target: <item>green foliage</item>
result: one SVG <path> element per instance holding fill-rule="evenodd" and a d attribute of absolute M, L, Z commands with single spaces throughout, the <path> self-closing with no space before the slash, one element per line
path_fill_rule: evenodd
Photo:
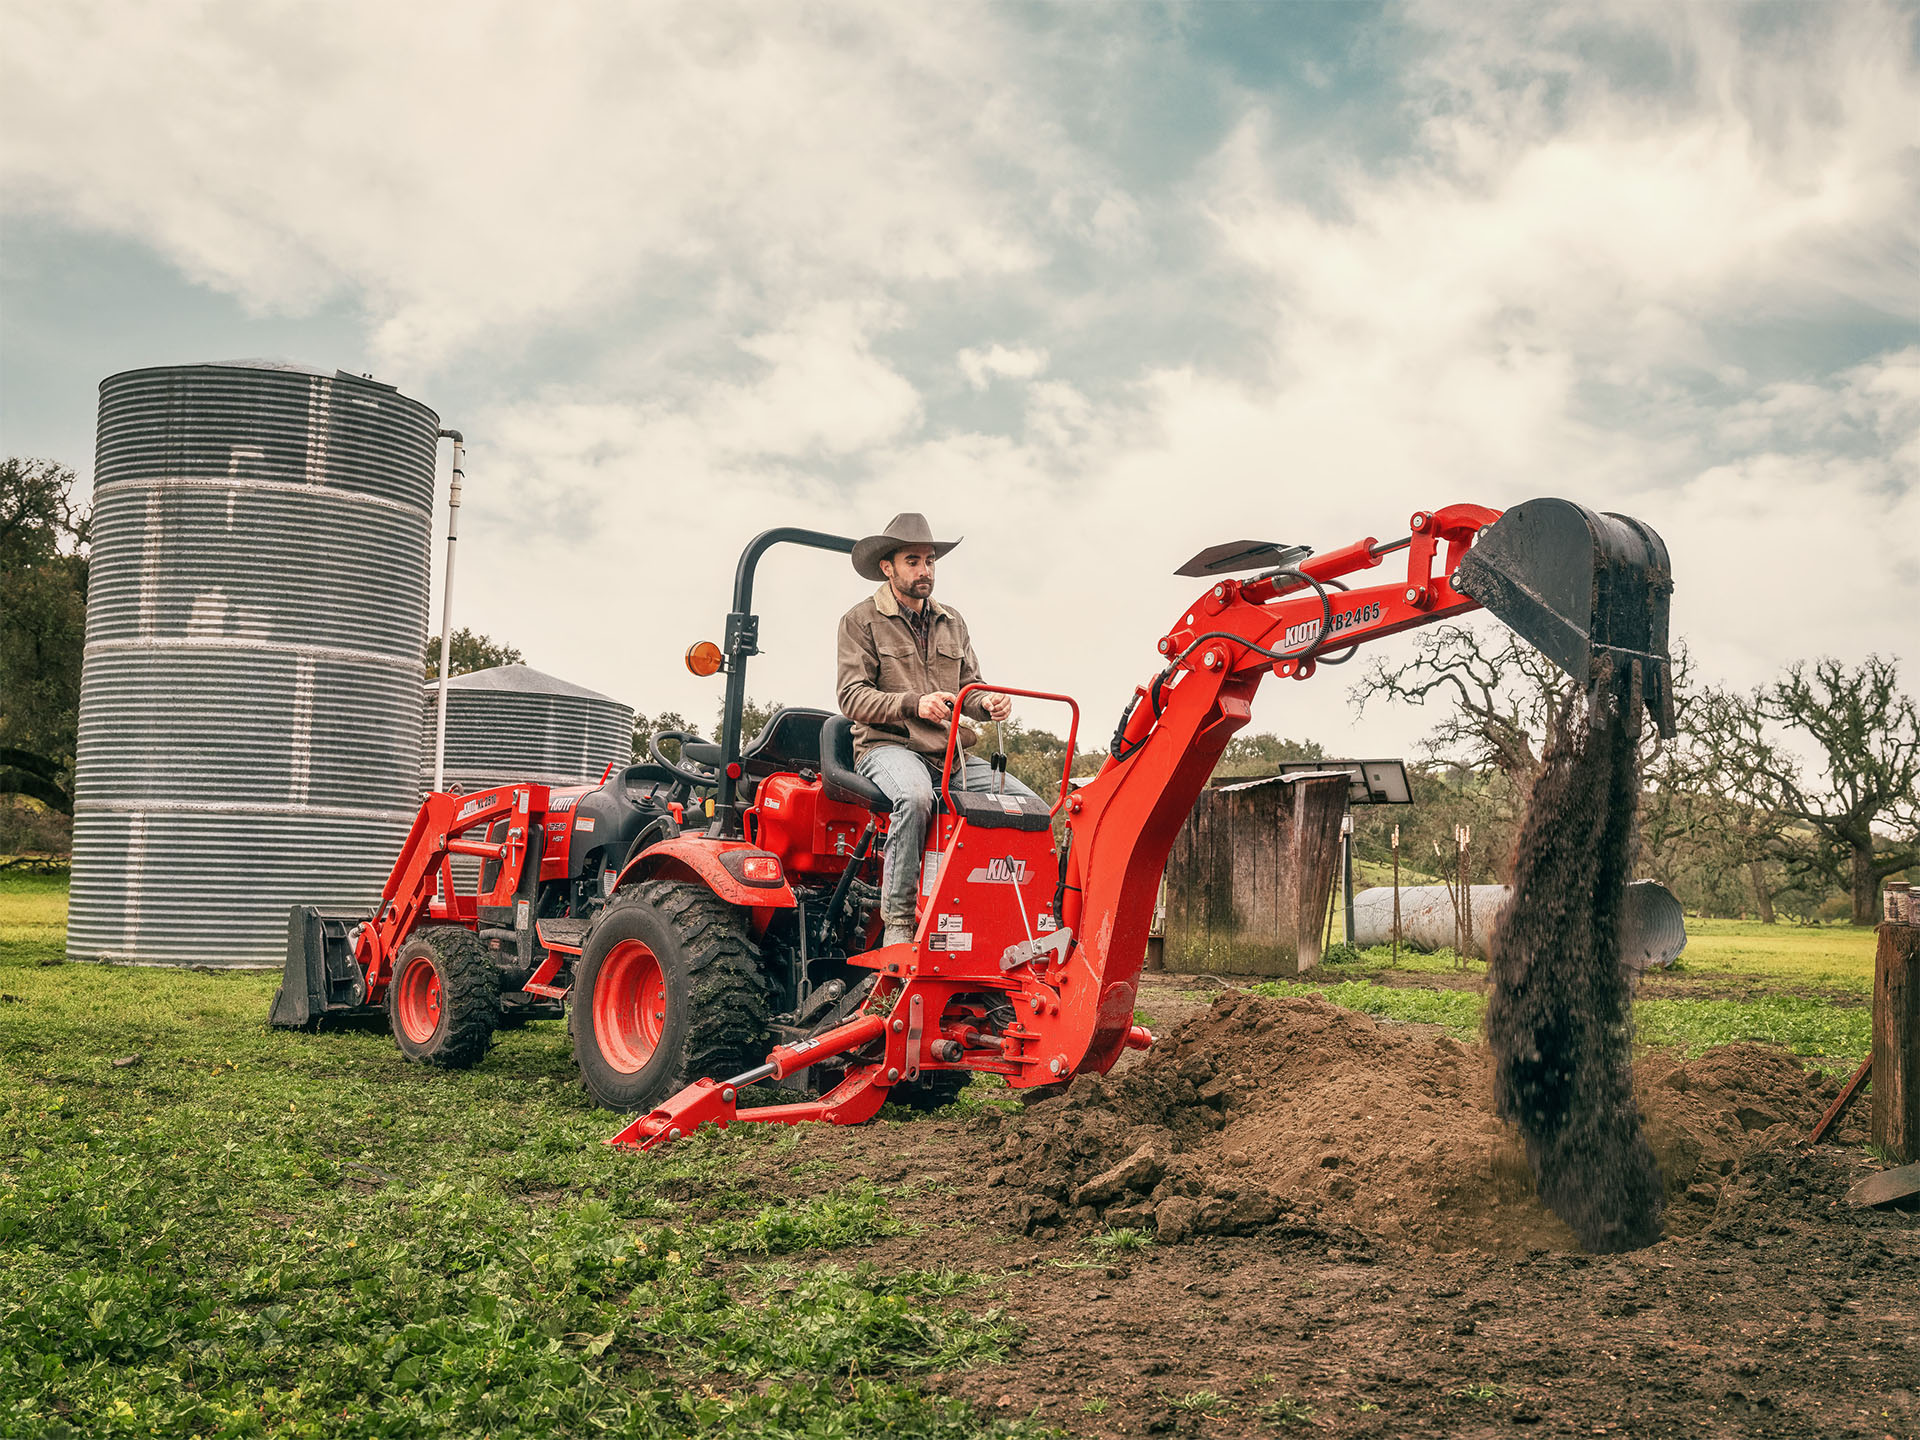
<path fill-rule="evenodd" d="M 1478 1033 L 1485 998 L 1475 991 L 1419 989 L 1383 986 L 1365 980 L 1331 984 L 1274 980 L 1250 986 L 1254 993 L 1270 996 L 1314 996 L 1339 1006 L 1383 1019 L 1441 1025 L 1457 1036 L 1465 1039 Z"/>
<path fill-rule="evenodd" d="M 1692 1055 L 1716 1046 L 1745 1040 L 1780 1046 L 1802 1056 L 1854 1060 L 1864 1058 L 1871 1048 L 1871 1010 L 1864 1006 L 1838 1007 L 1823 998 L 1786 994 L 1770 994 L 1747 999 L 1648 999 L 1635 1005 L 1636 1035 L 1642 1045 L 1681 1049 Z"/>
<path fill-rule="evenodd" d="M 1314 1408 L 1298 1398 L 1284 1392 L 1258 1406 L 1255 1413 L 1268 1423 L 1289 1428 L 1311 1425 L 1315 1412 Z"/>
<path fill-rule="evenodd" d="M 1112 1252 L 1127 1252 L 1147 1249 L 1155 1244 L 1154 1238 L 1143 1230 L 1121 1227 L 1090 1235 L 1088 1243 L 1097 1249 Z"/>
<path fill-rule="evenodd" d="M 909 1376 L 1002 1359 L 1015 1333 L 998 1311 L 953 1302 L 971 1279 L 941 1271 L 886 1275 L 846 1263 L 775 1273 L 740 1258 L 845 1251 L 899 1228 L 885 1193 L 869 1185 L 770 1207 L 733 1190 L 740 1158 L 791 1143 L 792 1132 L 741 1128 L 640 1157 L 605 1147 L 610 1118 L 590 1109 L 572 1074 L 564 1026 L 543 1021 L 515 1032 L 478 1070 L 449 1075 L 403 1064 L 386 1036 L 353 1030 L 314 1036 L 269 1031 L 261 1022 L 277 976 L 54 965 L 63 950 L 64 885 L 45 878 L 0 877 L 0 989 L 17 998 L 0 1029 L 0 1434 L 46 1436 L 947 1436 L 1040 1434 L 915 1390 Z"/>
<path fill-rule="evenodd" d="M 1222 1408 L 1226 1403 L 1216 1392 L 1202 1390 L 1185 1394 L 1168 1402 L 1175 1409 L 1191 1413 L 1208 1414 Z"/>
<path fill-rule="evenodd" d="M 1734 994 L 1673 997 L 1646 994 L 1635 1004 L 1636 1036 L 1640 1045 L 1694 1053 L 1741 1040 L 1779 1045 L 1799 1055 L 1843 1063 L 1864 1058 L 1871 1045 L 1871 1011 L 1864 1005 L 1836 1005 L 1831 999 L 1794 993 L 1784 987 L 1798 985 L 1865 994 L 1872 986 L 1873 936 L 1850 928 L 1808 931 L 1737 922 L 1689 920 L 1690 941 L 1681 972 L 1690 982 L 1724 975 Z M 1459 962 L 1450 950 L 1426 955 L 1403 946 L 1397 967 L 1387 946 L 1357 950 L 1335 945 L 1322 965 L 1299 979 L 1264 981 L 1250 987 L 1255 993 L 1273 996 L 1311 995 L 1384 1020 L 1442 1025 L 1459 1039 L 1478 1035 L 1485 996 L 1480 990 L 1380 984 L 1377 978 L 1392 967 L 1404 974 L 1484 975 L 1482 961 Z M 1647 981 L 1648 990 L 1663 983 L 1658 972 Z"/>
<path fill-rule="evenodd" d="M 457 676 L 481 670 L 524 662 L 522 652 L 516 647 L 462 627 L 453 632 L 449 648 L 449 662 L 451 674 Z M 441 642 L 438 634 L 427 638 L 424 649 L 425 679 L 430 682 L 438 679 Z"/>
<path fill-rule="evenodd" d="M 712 1243 L 720 1248 L 766 1256 L 817 1248 L 836 1248 L 865 1243 L 900 1231 L 901 1225 L 889 1212 L 886 1196 L 870 1183 L 863 1181 L 843 1192 L 810 1200 L 797 1205 L 772 1204 L 741 1221 L 721 1222 L 711 1230 Z"/>
<path fill-rule="evenodd" d="M 1413 804 L 1409 806 L 1355 806 L 1354 852 L 1357 866 L 1356 885 L 1391 883 L 1392 831 L 1400 829 L 1401 884 L 1435 883 L 1458 874 L 1453 832 L 1456 825 L 1472 827 L 1472 841 L 1469 853 L 1469 883 L 1496 883 L 1506 878 L 1525 797 L 1524 783 L 1497 769 L 1478 771 L 1441 765 L 1413 764 L 1407 768 Z"/>
<path fill-rule="evenodd" d="M 685 731 L 698 736 L 703 732 L 677 711 L 667 711 L 651 717 L 636 712 L 633 724 L 632 757 L 637 762 L 650 760 L 650 743 L 653 736 L 666 731 Z M 681 743 L 677 740 L 663 741 L 662 753 L 677 764 Z"/>
<path fill-rule="evenodd" d="M 1852 926 L 1816 927 L 1766 925 L 1752 921 L 1689 917 L 1686 922 L 1688 942 L 1676 969 L 1689 976 L 1748 976 L 1776 985 L 1789 985 L 1870 994 L 1873 982 L 1875 933 Z"/>
<path fill-rule="evenodd" d="M 11 458 L 0 463 L 0 795 L 25 795 L 60 814 L 71 815 L 79 692 L 85 632 L 90 516 L 71 502 L 74 472 L 52 461 Z"/>
<path fill-rule="evenodd" d="M 1269 733 L 1236 736 L 1229 742 L 1213 772 L 1216 777 L 1237 777 L 1275 774 L 1280 763 L 1326 759 L 1326 752 L 1318 743 L 1281 738 Z"/>

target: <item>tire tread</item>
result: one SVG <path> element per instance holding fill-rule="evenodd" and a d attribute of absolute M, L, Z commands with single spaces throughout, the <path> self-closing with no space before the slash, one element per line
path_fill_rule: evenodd
<path fill-rule="evenodd" d="M 428 1053 L 404 1056 L 412 1061 L 446 1069 L 469 1069 L 486 1056 L 500 1022 L 498 978 L 492 958 L 474 933 L 457 925 L 432 925 L 415 932 L 433 951 L 442 986 L 442 1012 L 446 1022 L 439 1043 Z"/>

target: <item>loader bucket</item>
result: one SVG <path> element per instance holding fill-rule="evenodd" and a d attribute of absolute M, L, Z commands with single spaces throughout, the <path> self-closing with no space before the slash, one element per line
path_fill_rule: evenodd
<path fill-rule="evenodd" d="M 1596 513 L 1565 499 L 1541 498 L 1512 507 L 1482 533 L 1453 576 L 1453 588 L 1484 606 L 1589 691 L 1617 676 L 1625 684 L 1639 669 L 1639 687 L 1662 736 L 1674 735 L 1668 641 L 1671 571 L 1665 544 L 1649 526 L 1627 516 Z"/>
<path fill-rule="evenodd" d="M 268 1024 L 277 1028 L 303 1029 L 315 1027 L 329 1012 L 349 1012 L 361 1007 L 366 997 L 364 981 L 348 940 L 353 927 L 368 918 L 360 912 L 326 910 L 310 905 L 293 905 L 289 914 L 288 947 L 282 983 L 272 1002 Z"/>

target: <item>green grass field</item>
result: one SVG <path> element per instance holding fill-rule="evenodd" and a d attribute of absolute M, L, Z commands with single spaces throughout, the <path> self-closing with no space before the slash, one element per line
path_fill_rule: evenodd
<path fill-rule="evenodd" d="M 1827 1068 L 1852 1070 L 1870 1051 L 1875 932 L 1838 926 L 1816 928 L 1688 918 L 1688 944 L 1677 964 L 1644 980 L 1634 1009 L 1639 1044 L 1696 1053 L 1713 1046 L 1747 1040 L 1778 1045 Z M 1426 954 L 1402 946 L 1397 959 L 1385 945 L 1357 952 L 1337 943 L 1328 960 L 1302 980 L 1263 982 L 1253 988 L 1268 995 L 1315 995 L 1378 1018 L 1443 1025 L 1463 1039 L 1477 1033 L 1485 1000 L 1477 988 L 1458 988 L 1484 975 L 1484 962 L 1462 959 L 1449 950 Z"/>
<path fill-rule="evenodd" d="M 276 976 L 64 965 L 65 881 L 0 877 L 0 1436 L 973 1436 L 1041 1433 L 923 1392 L 914 1377 L 994 1361 L 1018 1335 L 993 1305 L 994 1277 L 936 1270 L 883 1273 L 861 1266 L 861 1246 L 899 1227 L 885 1190 L 862 1182 L 803 1202 L 767 1204 L 734 1184 L 742 1147 L 792 1147 L 794 1132 L 739 1129 L 722 1143 L 703 1135 L 643 1162 L 605 1148 L 608 1117 L 588 1108 L 557 1021 L 528 1026 L 473 1072 L 444 1074 L 404 1065 L 386 1035 L 347 1031 L 316 1037 L 268 1031 L 263 1022 Z M 1865 1055 L 1868 1012 L 1807 991 L 1857 992 L 1871 976 L 1871 935 L 1711 924 L 1700 927 L 1680 975 L 1698 990 L 1640 1002 L 1641 1040 L 1687 1048 L 1757 1037 L 1840 1066 Z M 1475 1031 L 1482 1002 L 1451 955 L 1390 957 L 1384 950 L 1345 956 L 1303 985 L 1262 986 L 1274 993 L 1314 993 L 1374 1015 Z M 693 1220 L 680 1196 L 701 1197 Z"/>
<path fill-rule="evenodd" d="M 609 1117 L 588 1107 L 557 1021 L 527 1027 L 473 1073 L 431 1073 L 402 1063 L 385 1035 L 345 1032 L 316 1037 L 269 1032 L 263 1024 L 275 977 L 60 964 L 65 898 L 61 881 L 1 878 L 0 892 L 0 1436 L 964 1436 L 1039 1433 L 921 1392 L 912 1377 L 995 1359 L 1015 1336 L 975 1277 L 937 1269 L 880 1275 L 859 1266 L 860 1245 L 894 1228 L 886 1192 L 863 1183 L 803 1204 L 767 1204 L 729 1190 L 740 1147 L 792 1145 L 795 1132 L 740 1130 L 718 1145 L 705 1135 L 645 1162 L 604 1147 Z M 680 1219 L 690 1189 L 702 1196 L 701 1222 Z"/>

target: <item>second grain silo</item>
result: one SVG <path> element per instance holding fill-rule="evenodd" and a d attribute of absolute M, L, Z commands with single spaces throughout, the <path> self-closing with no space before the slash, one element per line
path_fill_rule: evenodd
<path fill-rule="evenodd" d="M 428 597 L 429 535 L 439 418 L 428 407 L 368 378 L 260 361 L 131 370 L 101 382 L 85 667 L 80 708 L 69 948 L 72 959 L 279 966 L 291 903 L 352 907 L 373 903 L 416 810 L 421 747 L 419 694 Z"/>
<path fill-rule="evenodd" d="M 556 785 L 598 781 L 609 765 L 626 763 L 630 755 L 634 710 L 609 697 L 517 663 L 455 676 L 447 685 L 446 785 L 468 791 L 518 781 Z M 424 690 L 421 790 L 431 787 L 438 697 L 438 683 L 428 683 Z"/>

